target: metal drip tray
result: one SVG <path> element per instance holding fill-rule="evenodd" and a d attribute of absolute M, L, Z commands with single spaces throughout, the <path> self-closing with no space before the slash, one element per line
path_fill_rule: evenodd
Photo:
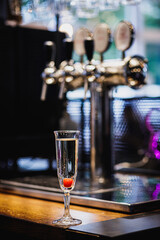
<path fill-rule="evenodd" d="M 77 180 L 76 187 L 71 193 L 71 203 L 74 204 L 118 211 L 131 213 L 140 212 L 157 209 L 160 207 L 160 177 L 147 176 L 134 174 L 125 174 L 117 173 L 111 181 L 105 184 L 101 184 L 96 182 Z M 56 177 L 42 175 L 38 176 L 33 176 L 14 178 L 8 180 L 0 179 L 0 191 L 13 193 L 14 194 L 22 195 L 44 199 L 58 201 L 63 202 L 63 192 L 60 190 L 58 182 L 57 177 Z"/>

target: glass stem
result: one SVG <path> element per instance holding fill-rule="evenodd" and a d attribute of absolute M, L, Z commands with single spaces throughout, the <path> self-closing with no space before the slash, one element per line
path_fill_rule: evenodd
<path fill-rule="evenodd" d="M 64 218 L 69 217 L 70 218 L 71 217 L 70 212 L 70 193 L 68 192 L 64 192 L 64 213 L 63 217 L 66 217 Z"/>

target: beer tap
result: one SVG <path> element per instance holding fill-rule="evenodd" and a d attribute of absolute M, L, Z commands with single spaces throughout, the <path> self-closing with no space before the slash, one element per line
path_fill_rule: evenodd
<path fill-rule="evenodd" d="M 102 182 L 102 184 L 105 180 L 105 179 L 110 177 L 113 171 L 112 167 L 111 138 L 111 133 L 110 135 L 111 129 L 110 130 L 111 124 L 111 119 L 112 113 L 111 115 L 110 90 L 110 86 L 107 87 L 103 85 L 106 78 L 106 70 L 108 70 L 104 66 L 104 60 L 103 56 L 106 51 L 110 48 L 112 41 L 111 31 L 108 25 L 104 23 L 99 23 L 94 30 L 93 35 L 94 33 L 95 51 L 100 54 L 100 63 L 96 64 L 97 75 L 96 82 L 100 85 L 101 97 L 100 96 L 99 111 L 101 112 L 100 117 L 99 131 L 98 131 L 101 136 L 99 139 L 100 143 L 96 143 L 98 144 L 100 149 L 102 150 L 99 151 L 99 155 L 95 156 L 99 159 L 95 159 L 96 163 L 97 161 L 101 162 L 101 177 L 98 178 L 98 182 Z"/>
<path fill-rule="evenodd" d="M 145 58 L 137 55 L 130 57 L 125 57 L 125 51 L 130 48 L 133 43 L 135 34 L 135 32 L 134 28 L 131 23 L 125 22 L 127 21 L 121 21 L 118 25 L 115 32 L 114 39 L 117 49 L 122 51 L 122 59 L 112 59 L 104 61 L 100 64 L 97 65 L 97 71 L 99 76 L 96 81 L 105 87 L 108 87 L 122 85 L 127 85 L 133 88 L 140 87 L 144 85 L 146 83 L 146 79 L 148 67 L 148 60 Z"/>
<path fill-rule="evenodd" d="M 91 84 L 95 82 L 97 73 L 96 70 L 96 66 L 93 62 L 94 43 L 94 40 L 92 35 L 91 35 L 85 39 L 84 42 L 85 50 L 88 61 L 89 62 L 85 65 L 84 70 L 84 76 L 85 74 L 84 83 L 84 98 L 85 100 L 88 89 L 88 85 L 91 85 L 92 90 L 94 85 L 95 87 L 95 84 Z"/>
<path fill-rule="evenodd" d="M 87 28 L 81 27 L 83 28 L 78 29 L 76 33 L 75 32 L 74 41 L 74 50 L 80 57 L 80 61 L 76 63 L 75 62 L 75 67 L 79 76 L 77 76 L 77 82 L 81 83 L 80 84 L 80 86 L 84 86 L 84 99 L 86 99 L 86 95 L 88 90 L 88 80 L 86 77 L 86 73 L 87 71 L 86 66 L 83 61 L 85 53 L 87 56 L 88 54 L 88 49 L 87 47 L 87 52 L 86 54 L 85 40 L 91 38 L 91 37 L 91 33 Z M 91 40 L 91 44 L 93 45 L 93 41 L 92 38 Z M 91 55 L 91 59 L 89 60 L 90 56 L 88 59 L 89 61 L 93 59 Z M 92 50 L 92 54 L 93 56 L 93 49 Z M 92 45 L 92 49 L 93 47 Z"/>
<path fill-rule="evenodd" d="M 73 79 L 73 75 L 74 67 L 72 59 L 73 43 L 72 39 L 71 38 L 67 38 L 63 40 L 65 56 L 65 61 L 63 61 L 60 65 L 61 77 L 59 77 L 58 82 L 60 83 L 59 98 L 60 99 L 64 98 L 63 97 L 64 91 L 65 93 L 65 88 L 66 88 L 68 83 L 70 83 Z"/>
<path fill-rule="evenodd" d="M 90 104 L 91 108 L 90 118 L 91 138 L 91 155 L 90 160 L 91 176 L 92 180 L 96 180 L 98 160 L 101 162 L 101 179 L 98 179 L 102 182 L 111 177 L 113 172 L 112 145 L 111 147 L 112 139 L 112 118 L 111 120 L 112 112 L 112 96 L 111 98 L 112 91 L 112 87 L 120 85 L 128 85 L 129 87 L 136 88 L 143 86 L 146 82 L 148 63 L 147 59 L 140 56 L 125 57 L 125 51 L 130 47 L 133 42 L 135 32 L 133 26 L 129 23 L 122 20 L 117 27 L 115 32 L 114 39 L 118 50 L 122 51 L 122 59 L 104 60 L 103 57 L 104 53 L 109 49 L 112 41 L 111 31 L 106 23 L 97 25 L 93 33 L 93 34 L 84 28 L 79 29 L 75 35 L 74 44 L 74 50 L 80 57 L 80 61 L 75 63 L 72 61 L 73 41 L 70 37 L 64 40 L 64 49 L 66 60 L 61 63 L 58 70 L 55 67 L 54 61 L 55 55 L 55 45 L 50 43 L 45 43 L 46 59 L 46 66 L 42 74 L 43 83 L 41 99 L 45 100 L 47 88 L 47 85 L 56 83 L 60 84 L 59 97 L 61 100 L 65 91 L 72 90 L 82 87 L 84 87 L 84 99 L 86 98 L 86 94 L 89 88 L 91 95 L 91 100 Z M 93 60 L 93 56 L 94 50 L 100 54 L 100 61 L 99 63 Z M 97 140 L 97 134 L 100 135 L 101 140 L 99 146 L 99 153 L 96 148 Z M 85 53 L 87 57 L 87 62 L 83 64 L 83 57 Z M 99 124 L 98 132 L 96 132 L 97 124 Z M 101 94 L 98 94 L 100 88 Z M 100 111 L 99 118 L 98 115 L 99 109 Z M 97 99 L 100 100 L 98 103 Z"/>
<path fill-rule="evenodd" d="M 59 84 L 60 82 L 60 88 L 59 97 L 60 99 L 63 98 L 63 93 L 68 90 L 74 90 L 83 86 L 83 68 L 82 64 L 76 63 L 74 63 L 72 59 L 73 45 L 73 40 L 70 38 L 68 38 L 64 40 L 64 49 L 66 58 L 67 59 L 60 64 L 60 68 L 57 72 L 56 76 L 58 81 Z"/>
<path fill-rule="evenodd" d="M 74 50 L 77 54 L 78 55 L 80 56 L 80 61 L 79 61 L 82 66 L 83 64 L 83 58 L 85 54 L 84 40 L 88 37 L 89 37 L 91 33 L 90 32 L 87 28 L 81 27 L 83 28 L 79 28 L 76 32 L 74 36 Z"/>
<path fill-rule="evenodd" d="M 111 122 L 112 110 L 111 101 L 112 87 L 120 85 L 127 85 L 133 88 L 139 87 L 145 84 L 146 77 L 147 73 L 147 61 L 145 58 L 138 56 L 129 57 L 125 57 L 125 52 L 131 45 L 133 43 L 134 35 L 133 27 L 129 24 L 122 23 L 127 26 L 129 31 L 131 28 L 130 35 L 128 30 L 127 38 L 126 37 L 123 32 L 119 43 L 117 39 L 116 40 L 119 48 L 121 47 L 123 59 L 117 60 L 109 60 L 103 61 L 103 55 L 106 50 L 108 50 L 112 40 L 111 36 L 111 32 L 106 24 L 101 24 L 97 25 L 94 31 L 94 39 L 95 49 L 100 55 L 100 63 L 93 66 L 93 72 L 91 71 L 86 72 L 85 75 L 90 77 L 93 73 L 94 75 L 93 83 L 98 83 L 101 87 L 101 125 L 102 127 L 101 132 L 102 136 L 101 147 L 102 151 L 101 154 L 102 172 L 100 181 L 103 182 L 106 178 L 110 178 L 113 172 L 113 168 L 112 145 L 111 147 L 112 139 L 112 126 Z M 91 175 L 93 179 L 95 179 L 97 158 L 96 154 L 97 148 L 96 150 L 95 126 L 96 128 L 95 118 L 96 114 L 95 113 L 96 109 L 95 104 L 95 95 L 96 93 L 95 88 L 93 91 L 93 85 L 91 85 L 91 145 Z M 119 34 L 121 34 L 121 22 L 120 27 L 120 31 L 117 27 L 118 34 L 115 35 L 119 38 Z M 89 64 L 91 64 L 91 59 L 89 59 Z M 123 42 L 122 37 L 125 37 L 124 41 Z"/>
<path fill-rule="evenodd" d="M 56 71 L 55 62 L 55 57 L 56 49 L 55 44 L 51 41 L 48 41 L 44 42 L 44 53 L 45 63 L 45 67 L 44 71 L 43 71 L 41 76 L 43 80 L 42 90 L 41 95 L 41 99 L 43 102 L 46 98 L 47 89 L 47 85 L 51 84 L 55 84 L 56 83 L 56 79 L 55 79 L 54 75 Z"/>
<path fill-rule="evenodd" d="M 133 56 L 128 58 L 128 62 L 127 60 L 124 70 L 126 75 L 125 77 L 126 81 L 126 84 L 130 87 L 135 89 L 141 87 L 146 84 L 147 75 L 148 69 L 148 59 L 144 57 L 136 55 Z"/>
<path fill-rule="evenodd" d="M 102 88 L 107 87 L 114 86 L 118 85 L 125 84 L 124 73 L 124 65 L 125 63 L 121 60 L 115 60 L 117 59 L 111 60 L 112 59 L 103 61 L 103 54 L 108 50 L 111 45 L 112 41 L 111 31 L 107 24 L 104 23 L 102 24 L 97 25 L 94 31 L 95 47 L 96 45 L 95 49 L 100 55 L 100 64 L 97 64 L 97 70 L 98 74 L 97 83 L 100 83 L 102 87 Z M 100 33 L 100 37 L 99 35 Z"/>
<path fill-rule="evenodd" d="M 96 68 L 95 64 L 93 64 L 94 43 L 93 37 L 92 35 L 88 37 L 84 40 L 84 42 L 85 50 L 88 61 L 87 65 L 86 63 L 84 70 L 85 68 L 84 75 L 85 73 L 84 86 L 85 96 L 88 89 L 88 84 L 90 85 L 91 99 L 91 118 L 90 122 L 91 130 L 91 155 L 90 160 L 91 176 L 92 180 L 95 180 L 96 174 L 96 145 L 95 147 L 96 135 L 95 131 L 96 123 L 96 76 L 97 78 Z"/>

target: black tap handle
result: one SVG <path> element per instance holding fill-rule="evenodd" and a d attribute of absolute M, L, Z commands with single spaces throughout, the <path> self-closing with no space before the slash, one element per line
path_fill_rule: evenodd
<path fill-rule="evenodd" d="M 45 64 L 47 64 L 51 61 L 55 61 L 56 50 L 56 46 L 55 46 L 54 42 L 50 41 L 46 41 L 45 43 L 44 41 L 44 56 Z"/>
<path fill-rule="evenodd" d="M 66 38 L 65 40 L 64 38 L 63 44 L 64 42 L 64 46 L 65 58 L 68 62 L 69 61 L 72 59 L 73 45 L 73 40 L 70 38 Z"/>
<path fill-rule="evenodd" d="M 89 37 L 88 38 L 84 40 L 84 43 L 86 55 L 89 61 L 91 61 L 93 57 L 94 47 L 94 42 L 93 38 Z"/>

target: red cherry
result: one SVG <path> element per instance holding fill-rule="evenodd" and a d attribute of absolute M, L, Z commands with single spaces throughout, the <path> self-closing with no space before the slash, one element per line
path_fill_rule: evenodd
<path fill-rule="evenodd" d="M 65 178 L 64 177 L 63 182 L 64 187 L 68 188 L 72 186 L 74 181 L 72 178 Z"/>

